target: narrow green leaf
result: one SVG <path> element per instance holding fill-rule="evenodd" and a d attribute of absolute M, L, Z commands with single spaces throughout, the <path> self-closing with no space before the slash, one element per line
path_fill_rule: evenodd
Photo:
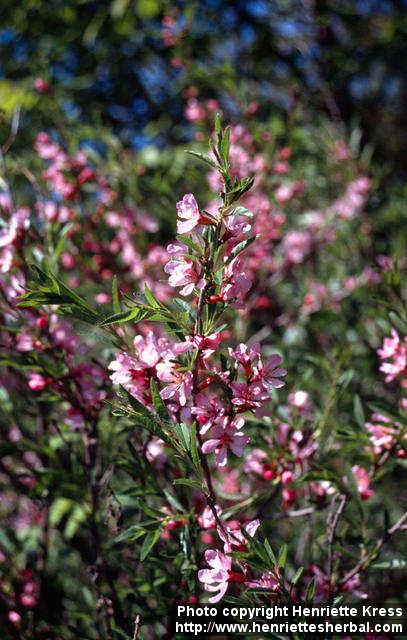
<path fill-rule="evenodd" d="M 311 603 L 313 601 L 315 593 L 316 587 L 316 577 L 314 576 L 311 580 L 307 587 L 305 598 L 305 599 L 307 603 Z"/>
<path fill-rule="evenodd" d="M 143 542 L 140 552 L 140 560 L 143 561 L 145 560 L 157 542 L 160 536 L 162 530 L 161 526 L 154 531 L 147 534 Z"/>
<path fill-rule="evenodd" d="M 264 541 L 264 546 L 267 553 L 272 563 L 272 564 L 274 568 L 277 564 L 276 556 L 275 555 L 268 540 L 266 538 Z"/>
<path fill-rule="evenodd" d="M 164 402 L 161 397 L 158 389 L 156 383 L 152 377 L 150 384 L 150 389 L 154 408 L 161 420 L 162 420 L 166 423 L 172 424 L 172 421 Z"/>
<path fill-rule="evenodd" d="M 174 486 L 175 485 L 182 485 L 190 487 L 202 491 L 202 485 L 197 481 L 192 479 L 186 478 L 179 478 L 173 481 Z"/>
<path fill-rule="evenodd" d="M 284 543 L 279 552 L 277 563 L 280 569 L 284 570 L 286 565 L 288 548 L 286 544 L 285 545 Z"/>
<path fill-rule="evenodd" d="M 389 318 L 392 325 L 402 333 L 402 334 L 407 336 L 407 322 L 399 316 L 399 315 L 392 311 L 390 311 L 389 314 Z"/>
<path fill-rule="evenodd" d="M 198 453 L 197 442 L 196 424 L 195 423 L 191 426 L 190 435 L 190 453 L 192 461 L 196 469 L 200 470 L 200 462 Z"/>
<path fill-rule="evenodd" d="M 191 155 L 201 160 L 213 168 L 218 169 L 218 165 L 207 156 L 201 153 L 190 150 L 185 151 Z"/>
<path fill-rule="evenodd" d="M 119 301 L 117 276 L 115 274 L 112 281 L 112 301 L 114 313 L 117 314 L 121 313 L 121 309 Z"/>
<path fill-rule="evenodd" d="M 364 427 L 366 420 L 365 421 L 365 416 L 362 404 L 359 396 L 357 394 L 354 396 L 353 403 L 353 410 L 354 416 L 356 421 L 360 427 Z"/>
<path fill-rule="evenodd" d="M 295 586 L 299 581 L 303 573 L 304 569 L 304 567 L 300 567 L 295 574 L 291 582 Z"/>
<path fill-rule="evenodd" d="M 131 321 L 137 323 L 148 318 L 151 313 L 144 309 L 138 307 L 134 307 L 134 308 L 108 316 L 99 322 L 99 326 L 105 326 L 113 324 L 119 324 Z"/>

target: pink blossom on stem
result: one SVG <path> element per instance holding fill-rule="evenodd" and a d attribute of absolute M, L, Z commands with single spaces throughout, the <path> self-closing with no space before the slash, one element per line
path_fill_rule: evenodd
<path fill-rule="evenodd" d="M 227 454 L 229 448 L 236 456 L 241 457 L 243 454 L 245 445 L 249 442 L 249 437 L 240 431 L 244 424 L 244 421 L 241 417 L 231 421 L 227 417 L 221 423 L 215 426 L 212 434 L 214 437 L 204 443 L 201 450 L 205 454 L 215 452 L 216 456 L 216 463 L 223 468 L 227 462 Z"/>
<path fill-rule="evenodd" d="M 176 207 L 178 216 L 177 229 L 178 234 L 183 234 L 188 233 L 199 224 L 200 214 L 198 206 L 194 196 L 191 193 L 184 195 L 183 199 L 177 203 Z"/>

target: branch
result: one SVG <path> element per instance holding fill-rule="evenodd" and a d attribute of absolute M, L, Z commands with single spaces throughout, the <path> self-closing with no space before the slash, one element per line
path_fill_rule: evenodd
<path fill-rule="evenodd" d="M 381 552 L 383 547 L 399 529 L 401 529 L 403 525 L 407 520 L 407 510 L 394 525 L 388 529 L 384 534 L 377 542 L 371 553 L 366 557 L 361 559 L 344 577 L 339 583 L 339 586 L 342 586 L 358 573 L 365 570 L 370 566 L 371 562 L 377 558 Z"/>

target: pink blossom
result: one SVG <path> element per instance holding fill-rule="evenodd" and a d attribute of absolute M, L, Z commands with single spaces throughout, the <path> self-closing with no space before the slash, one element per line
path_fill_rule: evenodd
<path fill-rule="evenodd" d="M 244 298 L 252 286 L 252 282 L 246 274 L 243 267 L 240 257 L 236 257 L 225 267 L 224 276 L 225 280 L 221 288 L 221 295 L 224 300 L 232 300 L 235 298 L 240 299 Z"/>
<path fill-rule="evenodd" d="M 308 230 L 290 230 L 285 235 L 281 244 L 282 253 L 286 261 L 293 264 L 300 264 L 311 251 L 313 246 L 313 236 Z"/>
<path fill-rule="evenodd" d="M 16 349 L 21 352 L 28 352 L 33 350 L 35 341 L 34 337 L 30 334 L 26 332 L 20 332 L 16 337 Z"/>
<path fill-rule="evenodd" d="M 260 344 L 256 343 L 251 346 L 246 345 L 241 342 L 235 349 L 229 348 L 229 353 L 232 359 L 238 362 L 244 366 L 251 363 L 255 360 L 260 357 Z"/>
<path fill-rule="evenodd" d="M 374 493 L 370 486 L 370 479 L 368 474 L 364 468 L 357 465 L 352 466 L 352 472 L 354 476 L 357 487 L 362 499 L 366 500 L 371 497 Z"/>
<path fill-rule="evenodd" d="M 204 585 L 206 591 L 215 593 L 216 594 L 209 598 L 209 602 L 214 603 L 220 601 L 227 591 L 229 579 L 229 575 L 231 571 L 232 563 L 232 558 L 217 550 L 207 549 L 204 556 L 206 561 L 211 568 L 209 569 L 203 569 L 198 571 L 198 578 Z"/>
<path fill-rule="evenodd" d="M 205 109 L 201 106 L 196 98 L 191 98 L 187 101 L 187 105 L 185 109 L 185 116 L 189 121 L 194 123 L 202 121 L 206 119 L 206 114 Z"/>
<path fill-rule="evenodd" d="M 245 585 L 250 588 L 261 589 L 265 589 L 273 591 L 279 590 L 280 584 L 279 580 L 275 575 L 270 572 L 266 572 L 268 573 L 263 573 L 260 579 L 254 580 L 249 580 L 245 582 Z"/>
<path fill-rule="evenodd" d="M 241 457 L 243 454 L 245 445 L 249 442 L 249 437 L 244 434 L 239 430 L 244 426 L 244 421 L 241 417 L 231 421 L 227 417 L 221 423 L 216 425 L 213 429 L 213 438 L 205 442 L 202 447 L 202 452 L 205 454 L 216 452 L 216 463 L 223 468 L 227 462 L 227 454 L 229 448 L 236 456 Z"/>
<path fill-rule="evenodd" d="M 164 449 L 165 443 L 161 440 L 159 438 L 153 437 L 148 443 L 146 447 L 146 458 L 157 470 L 162 471 L 164 468 L 167 461 L 167 456 Z"/>
<path fill-rule="evenodd" d="M 287 373 L 285 369 L 278 367 L 282 360 L 281 356 L 277 354 L 272 354 L 268 359 L 264 366 L 260 359 L 257 367 L 254 367 L 254 372 L 253 381 L 260 381 L 265 387 L 270 386 L 276 388 L 281 388 L 286 384 L 278 378 L 284 377 Z"/>
<path fill-rule="evenodd" d="M 85 425 L 85 423 L 82 411 L 74 407 L 70 407 L 66 413 L 65 422 L 72 428 L 76 430 L 82 429 Z"/>
<path fill-rule="evenodd" d="M 29 380 L 28 384 L 30 388 L 35 391 L 40 391 L 50 385 L 54 381 L 50 378 L 47 378 L 40 374 L 35 372 L 29 374 Z"/>
<path fill-rule="evenodd" d="M 243 528 L 246 533 L 252 538 L 253 538 L 260 524 L 260 520 L 256 519 L 242 524 L 237 520 L 233 520 L 228 523 L 223 523 L 223 529 L 218 526 L 218 532 L 219 538 L 224 542 L 224 552 L 227 553 L 232 552 L 234 547 L 240 549 L 245 548 L 247 544 L 247 538 L 241 529 Z"/>
<path fill-rule="evenodd" d="M 114 372 L 109 376 L 114 384 L 122 385 L 127 391 L 141 402 L 145 403 L 145 393 L 148 392 L 148 379 L 144 369 L 140 365 L 138 360 L 124 353 L 118 353 L 113 361 L 108 365 L 108 369 Z"/>
<path fill-rule="evenodd" d="M 205 530 L 215 528 L 216 524 L 216 521 L 211 508 L 206 506 L 202 512 L 197 519 L 199 526 Z M 221 508 L 217 505 L 215 505 L 215 509 L 218 516 L 222 513 Z"/>
<path fill-rule="evenodd" d="M 311 419 L 313 414 L 312 410 L 313 406 L 308 393 L 305 391 L 299 390 L 289 394 L 288 399 L 289 404 L 297 410 L 300 415 L 307 419 Z"/>
<path fill-rule="evenodd" d="M 188 233 L 199 224 L 200 214 L 198 206 L 194 196 L 191 193 L 184 195 L 183 199 L 177 203 L 176 207 L 178 216 L 177 229 L 178 234 Z"/>
<path fill-rule="evenodd" d="M 259 475 L 263 475 L 264 469 L 264 463 L 268 458 L 267 454 L 264 450 L 260 449 L 254 449 L 250 451 L 246 457 L 244 468 L 245 473 L 255 473 Z"/>
<path fill-rule="evenodd" d="M 176 259 L 172 259 L 164 266 L 164 271 L 169 274 L 169 284 L 173 287 L 184 287 L 180 290 L 180 294 L 184 296 L 189 295 L 193 292 L 194 288 L 203 289 L 205 282 L 201 275 L 201 266 L 191 259 L 182 256 Z"/>
<path fill-rule="evenodd" d="M 203 393 L 200 393 L 195 396 L 195 404 L 191 409 L 191 413 L 196 416 L 197 422 L 201 425 L 200 432 L 201 434 L 205 434 L 213 425 L 221 420 L 225 414 L 226 410 L 220 401 L 216 398 Z"/>
<path fill-rule="evenodd" d="M 167 361 L 157 364 L 157 374 L 159 379 L 169 383 L 160 392 L 161 397 L 165 400 L 172 399 L 178 403 L 181 407 L 185 406 L 187 402 L 191 397 L 193 385 L 192 382 L 192 371 L 181 372 L 173 365 Z"/>
<path fill-rule="evenodd" d="M 15 611 L 9 611 L 7 615 L 9 622 L 10 622 L 15 626 L 19 626 L 21 622 L 21 616 Z"/>
<path fill-rule="evenodd" d="M 266 391 L 263 384 L 255 383 L 251 384 L 240 382 L 234 382 L 230 384 L 234 396 L 231 402 L 241 411 L 245 411 L 252 408 L 259 407 L 270 399 L 269 395 Z"/>

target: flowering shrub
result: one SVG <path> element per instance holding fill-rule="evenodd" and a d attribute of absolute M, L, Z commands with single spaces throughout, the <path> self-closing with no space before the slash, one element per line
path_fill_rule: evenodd
<path fill-rule="evenodd" d="M 157 219 L 122 195 L 120 179 L 107 177 L 106 166 L 82 150 L 71 153 L 47 133 L 37 135 L 33 168 L 24 168 L 25 183 L 16 200 L 12 183 L 5 179 L 0 203 L 5 222 L 0 234 L 2 285 L 1 361 L 2 457 L 0 468 L 4 529 L 0 542 L 0 607 L 6 638 L 128 638 L 138 614 L 146 637 L 166 637 L 178 602 L 322 602 L 373 597 L 379 588 L 378 571 L 403 571 L 397 537 L 407 521 L 404 495 L 390 504 L 385 493 L 394 491 L 405 468 L 406 432 L 407 329 L 403 287 L 397 265 L 388 255 L 376 254 L 370 223 L 363 217 L 372 182 L 343 140 L 334 145 L 332 181 L 314 200 L 289 147 L 277 145 L 264 131 L 256 137 L 240 124 L 223 130 L 218 116 L 208 156 L 199 149 L 190 152 L 207 170 L 208 193 L 199 171 L 194 194 L 187 192 L 176 205 L 176 237 L 164 232 Z M 375 323 L 376 308 L 356 320 L 368 291 L 380 294 L 390 312 Z M 186 118 L 206 130 L 208 111 L 195 98 L 186 105 Z M 370 359 L 382 338 L 377 375 Z M 369 423 L 365 417 L 365 405 L 372 411 Z M 174 37 L 168 24 L 165 38 Z"/>

